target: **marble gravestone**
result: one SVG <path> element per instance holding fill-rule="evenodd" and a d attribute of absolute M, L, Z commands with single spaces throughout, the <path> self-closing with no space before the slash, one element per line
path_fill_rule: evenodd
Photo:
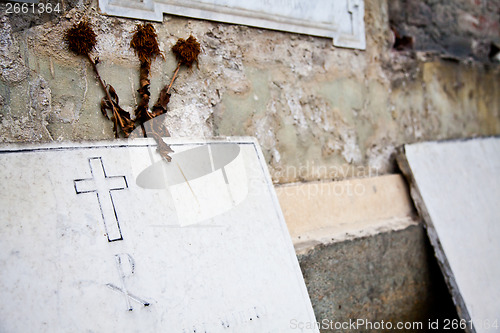
<path fill-rule="evenodd" d="M 298 33 L 332 38 L 335 46 L 359 49 L 366 49 L 364 18 L 364 0 L 254 0 L 250 1 L 240 0 L 99 0 L 99 8 L 102 13 L 109 15 L 162 22 L 164 13 L 209 20 Z"/>
<path fill-rule="evenodd" d="M 430 142 L 406 145 L 404 157 L 400 155 L 398 162 L 411 184 L 411 192 L 416 205 L 426 224 L 428 234 L 462 320 L 462 328 L 469 332 L 500 332 L 500 168 L 500 138 L 485 138 L 462 141 Z"/>
<path fill-rule="evenodd" d="M 0 299 L 0 332 L 7 332 L 239 332 L 290 332 L 290 322 L 315 323 L 315 318 L 292 244 L 259 146 L 252 138 L 212 140 L 168 139 L 175 152 L 170 163 L 164 162 L 156 152 L 156 143 L 150 139 L 93 143 L 62 143 L 36 146 L 8 145 L 0 148 Z M 318 332 L 317 328 L 311 328 L 306 332 Z"/>

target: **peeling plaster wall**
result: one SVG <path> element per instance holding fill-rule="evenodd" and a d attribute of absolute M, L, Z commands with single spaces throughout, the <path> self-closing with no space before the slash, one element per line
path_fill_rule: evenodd
<path fill-rule="evenodd" d="M 335 48 L 329 39 L 165 15 L 163 24 L 154 23 L 166 60 L 156 60 L 152 66 L 151 90 L 154 101 L 163 85 L 169 82 L 176 63 L 169 49 L 180 37 L 185 38 L 192 34 L 200 41 L 203 50 L 197 67 L 181 70 L 175 83 L 166 122 L 172 136 L 196 136 L 201 137 L 243 135 L 256 136 L 262 146 L 274 181 L 282 183 L 318 179 L 338 179 L 393 172 L 394 167 L 393 154 L 397 146 L 408 142 L 500 134 L 500 70 L 498 65 L 467 60 L 450 62 L 423 51 L 393 51 L 394 37 L 389 25 L 389 6 L 387 0 L 365 0 L 366 51 Z M 0 142 L 35 142 L 57 140 L 96 140 L 113 138 L 112 123 L 101 116 L 99 104 L 103 94 L 88 63 L 67 50 L 62 38 L 66 29 L 87 14 L 97 33 L 101 76 L 117 90 L 123 109 L 132 111 L 138 97 L 139 63 L 129 45 L 134 28 L 139 21 L 99 15 L 96 1 L 81 0 L 65 2 L 63 14 L 34 18 L 5 15 L 5 3 L 0 6 Z"/>

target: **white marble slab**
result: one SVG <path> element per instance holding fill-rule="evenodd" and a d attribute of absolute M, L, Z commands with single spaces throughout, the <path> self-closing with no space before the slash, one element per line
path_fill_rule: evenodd
<path fill-rule="evenodd" d="M 305 0 L 254 0 L 250 1 L 238 0 L 99 0 L 99 8 L 103 14 L 125 17 L 162 22 L 164 13 L 203 19 L 299 33 L 333 38 L 334 46 L 361 49 L 366 48 L 364 20 L 364 0 L 317 0 L 313 1 Z"/>
<path fill-rule="evenodd" d="M 402 166 L 409 175 L 412 183 L 412 195 L 427 225 L 429 235 L 447 280 L 461 317 L 467 321 L 467 331 L 494 332 L 500 331 L 500 171 L 500 138 L 486 138 L 461 141 L 420 143 L 405 146 L 406 166 Z"/>
<path fill-rule="evenodd" d="M 0 311 L 0 332 L 13 332 L 281 332 L 292 331 L 291 322 L 314 323 L 315 318 L 291 241 L 259 146 L 253 139 L 239 138 L 216 141 L 169 139 L 175 152 L 171 164 L 162 161 L 156 152 L 155 141 L 148 139 L 91 143 L 78 143 L 35 146 L 4 146 L 0 151 Z"/>

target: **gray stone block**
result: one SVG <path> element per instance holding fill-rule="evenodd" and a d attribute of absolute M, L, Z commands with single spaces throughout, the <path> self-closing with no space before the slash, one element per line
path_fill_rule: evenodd
<path fill-rule="evenodd" d="M 422 226 L 412 226 L 404 230 L 379 234 L 374 236 L 320 246 L 307 254 L 299 256 L 299 260 L 316 316 L 322 332 L 336 332 L 335 323 L 343 323 L 360 319 L 373 322 L 390 321 L 394 326 L 398 323 L 422 323 L 424 330 L 428 327 L 429 321 L 434 322 L 438 319 L 441 324 L 447 319 L 456 319 L 457 315 L 450 296 Z M 374 331 L 363 327 L 351 328 L 339 330 L 345 332 Z M 409 329 L 406 331 L 417 331 L 417 329 Z"/>

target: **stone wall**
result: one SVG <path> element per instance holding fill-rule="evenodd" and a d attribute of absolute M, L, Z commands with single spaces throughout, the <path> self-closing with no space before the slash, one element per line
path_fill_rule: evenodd
<path fill-rule="evenodd" d="M 390 21 L 392 26 L 402 37 L 406 36 L 413 39 L 414 45 L 416 50 L 430 50 L 444 54 L 451 58 L 458 59 L 471 58 L 482 61 L 486 61 L 497 53 L 500 46 L 500 2 L 492 0 L 469 0 L 447 1 L 423 0 L 389 0 Z"/>
<path fill-rule="evenodd" d="M 427 22 L 415 22 L 405 10 L 408 1 L 365 0 L 366 51 L 335 48 L 329 39 L 165 15 L 163 23 L 155 25 L 166 60 L 157 59 L 152 66 L 152 99 L 155 100 L 162 86 L 169 82 L 176 64 L 170 49 L 179 37 L 185 38 L 192 34 L 200 41 L 203 49 L 198 66 L 190 70 L 182 69 L 175 83 L 167 121 L 172 136 L 204 136 L 255 135 L 262 146 L 274 180 L 280 183 L 321 179 L 338 179 L 394 172 L 393 156 L 396 147 L 408 142 L 500 134 L 500 74 L 498 66 L 486 60 L 448 60 L 433 52 L 425 52 L 428 45 L 415 38 L 416 50 L 395 51 L 393 47 L 395 39 L 389 22 L 405 28 L 404 34 L 412 33 L 408 22 L 422 28 Z M 101 74 L 118 91 L 122 107 L 131 112 L 138 97 L 139 63 L 129 45 L 137 21 L 100 15 L 95 0 L 64 1 L 62 13 L 37 17 L 5 15 L 5 4 L 0 4 L 0 141 L 5 142 L 35 142 L 57 140 L 96 140 L 113 138 L 112 124 L 101 116 L 99 104 L 103 94 L 88 63 L 68 51 L 63 40 L 64 31 L 84 16 L 88 17 L 98 35 L 97 52 Z M 498 36 L 498 24 L 481 28 L 490 36 Z M 436 23 L 435 30 L 445 31 L 447 27 Z M 489 10 L 490 2 L 482 1 L 484 10 Z M 420 6 L 433 8 L 430 0 Z M 468 8 L 465 0 L 457 4 Z"/>

